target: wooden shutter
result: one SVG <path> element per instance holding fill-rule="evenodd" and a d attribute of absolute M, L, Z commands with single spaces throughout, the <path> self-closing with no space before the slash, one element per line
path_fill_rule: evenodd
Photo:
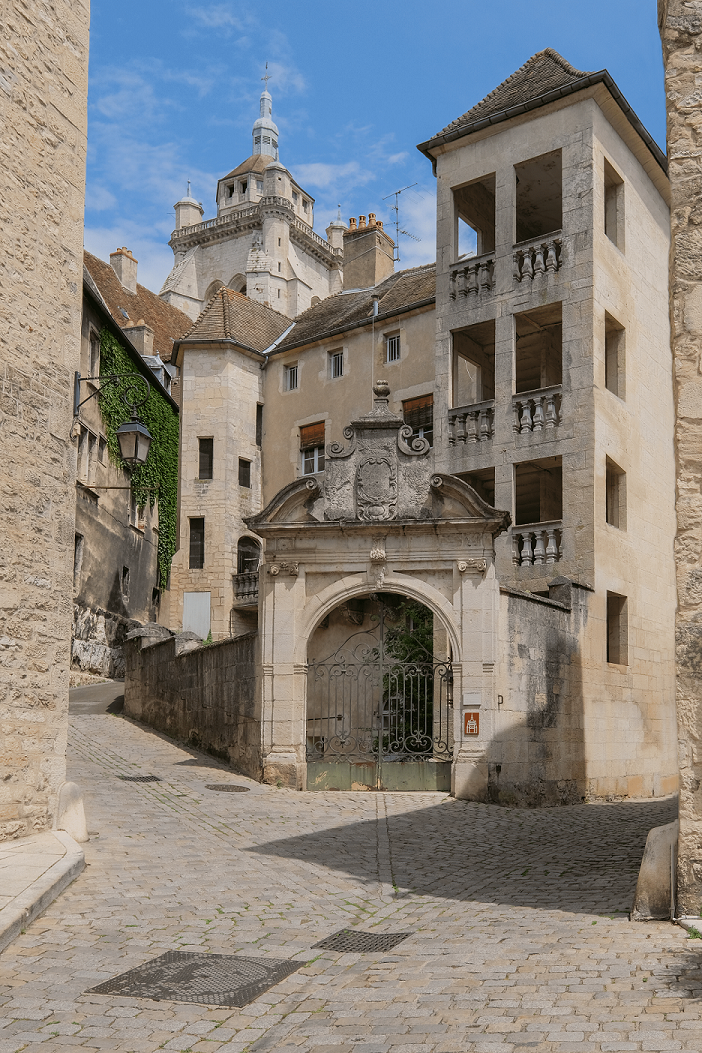
<path fill-rule="evenodd" d="M 431 427 L 433 423 L 433 394 L 429 394 L 421 397 L 403 401 L 403 414 L 405 423 L 409 425 L 414 429 Z"/>
<path fill-rule="evenodd" d="M 300 427 L 300 446 L 301 450 L 309 449 L 320 446 L 324 446 L 325 440 L 325 423 L 322 421 L 309 425 Z"/>

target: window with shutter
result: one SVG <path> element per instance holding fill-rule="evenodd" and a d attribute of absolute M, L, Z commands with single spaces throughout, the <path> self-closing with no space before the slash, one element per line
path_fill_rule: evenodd
<path fill-rule="evenodd" d="M 433 394 L 403 401 L 403 417 L 406 424 L 412 427 L 412 437 L 425 438 L 433 447 Z"/>

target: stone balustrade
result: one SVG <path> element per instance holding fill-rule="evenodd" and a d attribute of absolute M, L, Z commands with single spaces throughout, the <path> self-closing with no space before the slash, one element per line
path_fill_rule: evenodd
<path fill-rule="evenodd" d="M 463 260 L 452 266 L 450 274 L 450 290 L 449 295 L 452 300 L 461 300 L 472 297 L 477 298 L 493 290 L 495 282 L 494 273 L 495 265 L 494 254 L 489 254 L 479 257 L 473 257 Z"/>
<path fill-rule="evenodd" d="M 513 429 L 515 433 L 527 433 L 556 428 L 561 422 L 562 385 L 556 385 L 534 391 L 521 393 L 513 396 Z"/>
<path fill-rule="evenodd" d="M 494 431 L 494 400 L 489 400 L 466 407 L 449 410 L 449 437 L 448 441 L 450 446 L 482 442 L 492 439 Z"/>
<path fill-rule="evenodd" d="M 236 600 L 240 602 L 258 603 L 259 581 L 259 574 L 257 570 L 252 572 L 246 572 L 234 575 L 234 587 Z"/>
<path fill-rule="evenodd" d="M 558 521 L 544 523 L 523 525 L 512 528 L 513 554 L 512 559 L 515 566 L 535 566 L 559 562 L 562 555 L 562 523 Z"/>
<path fill-rule="evenodd" d="M 516 282 L 532 280 L 546 273 L 555 273 L 560 269 L 562 257 L 562 240 L 560 231 L 529 242 L 523 242 L 516 246 L 513 255 L 513 275 Z"/>

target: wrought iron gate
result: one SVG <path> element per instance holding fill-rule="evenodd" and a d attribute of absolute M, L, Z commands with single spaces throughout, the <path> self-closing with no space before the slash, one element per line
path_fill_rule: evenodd
<path fill-rule="evenodd" d="M 450 775 L 453 746 L 452 661 L 435 662 L 430 654 L 425 661 L 399 661 L 386 647 L 386 619 L 389 611 L 381 602 L 376 632 L 355 632 L 327 659 L 308 664 L 307 719 L 307 789 L 450 790 Z"/>

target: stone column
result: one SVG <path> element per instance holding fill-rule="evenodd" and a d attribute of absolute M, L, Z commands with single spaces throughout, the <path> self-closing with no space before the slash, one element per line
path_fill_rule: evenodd
<path fill-rule="evenodd" d="M 677 626 L 677 696 L 680 776 L 680 823 L 678 869 L 678 914 L 700 915 L 702 908 L 702 694 L 702 492 L 700 485 L 702 454 L 702 144 L 699 129 L 699 82 L 702 77 L 702 4 L 675 0 L 659 0 L 659 15 L 666 79 L 669 167 L 671 182 L 672 210 L 670 292 L 676 411 L 675 442 L 676 449 L 677 531 L 675 546 L 678 597 Z"/>

